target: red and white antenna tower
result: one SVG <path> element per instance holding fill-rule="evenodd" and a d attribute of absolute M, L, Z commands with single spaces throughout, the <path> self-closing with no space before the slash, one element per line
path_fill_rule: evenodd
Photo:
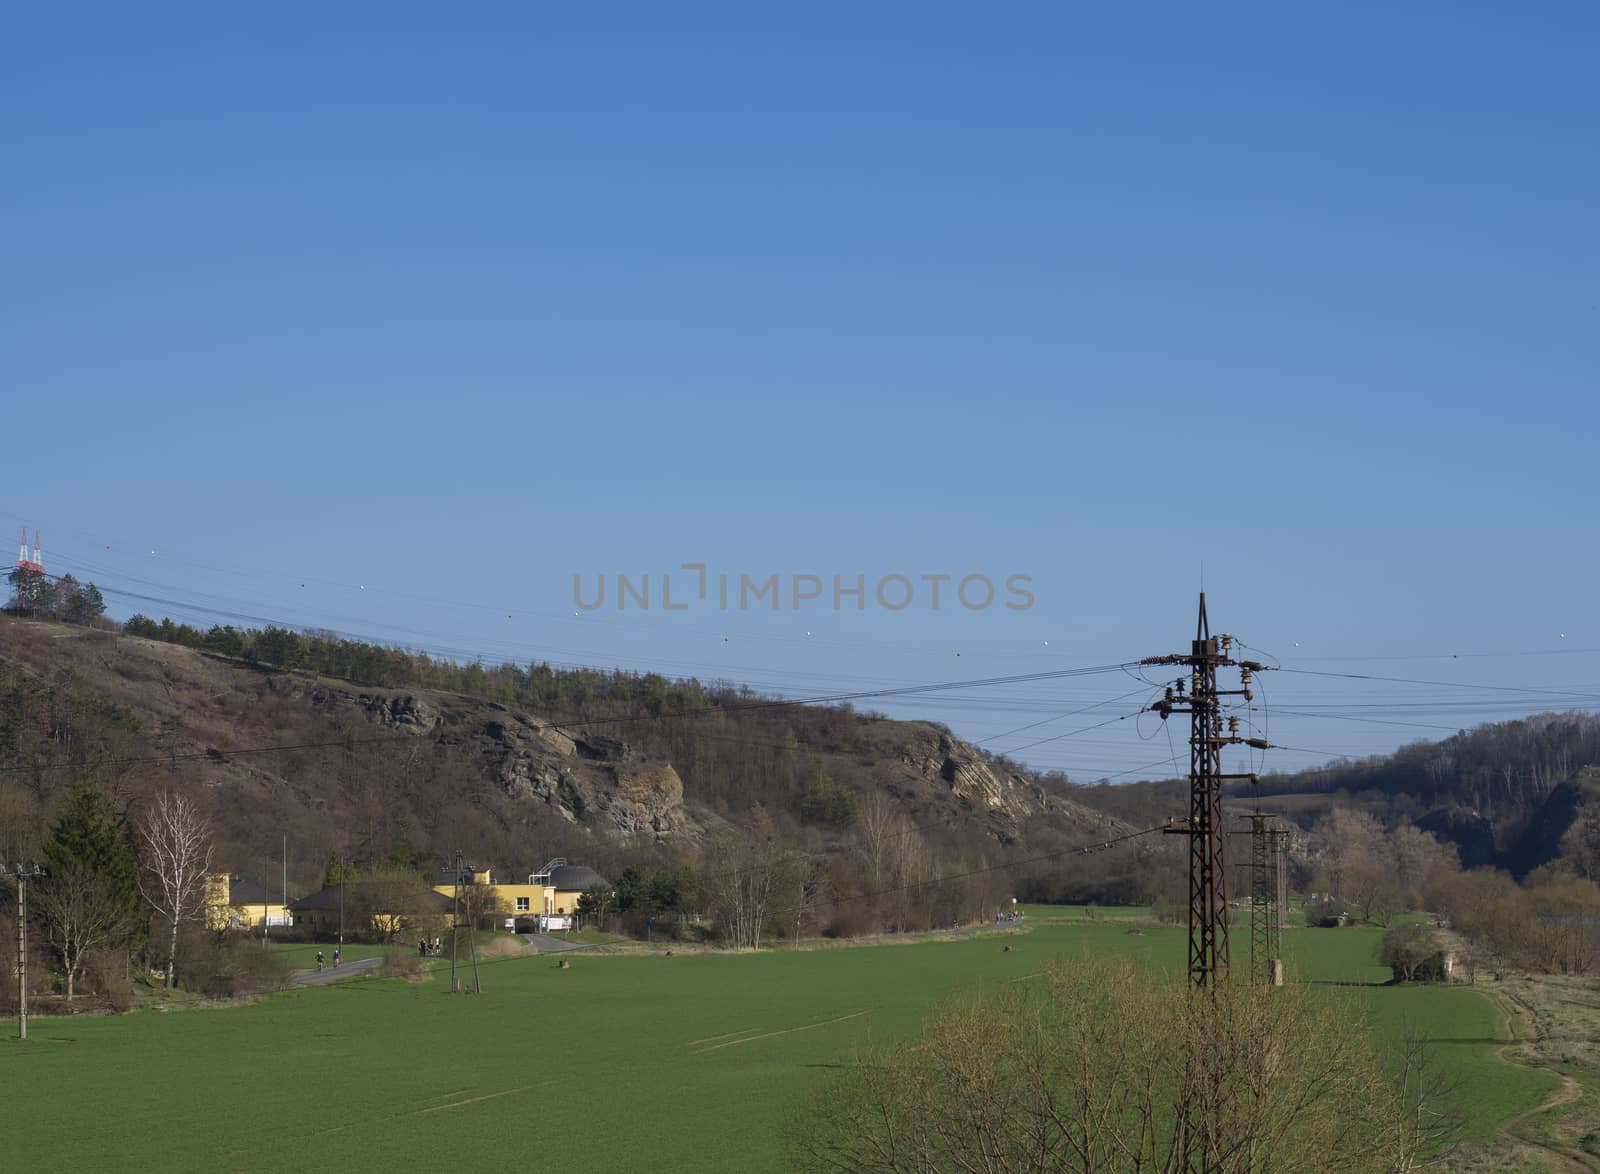
<path fill-rule="evenodd" d="M 22 528 L 21 545 L 17 567 L 24 570 L 28 570 L 43 574 L 42 551 L 40 544 L 39 533 L 35 530 L 34 545 L 31 555 L 28 545 L 26 527 Z"/>

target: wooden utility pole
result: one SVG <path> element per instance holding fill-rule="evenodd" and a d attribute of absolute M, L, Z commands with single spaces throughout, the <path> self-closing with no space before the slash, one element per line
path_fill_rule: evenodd
<path fill-rule="evenodd" d="M 17 960 L 16 967 L 18 983 L 18 1039 L 27 1039 L 27 911 L 26 892 L 28 880 L 44 875 L 44 870 L 38 866 L 24 866 L 19 864 L 9 872 L 17 881 L 18 902 L 17 919 Z M 9 874 L 4 866 L 0 864 L 0 876 Z"/>
<path fill-rule="evenodd" d="M 458 849 L 453 856 L 454 880 L 454 893 L 451 947 L 451 993 L 459 993 L 460 988 L 457 976 L 457 944 L 460 915 L 460 892 L 462 861 L 462 852 Z"/>
<path fill-rule="evenodd" d="M 471 953 L 475 994 L 481 994 L 481 984 L 478 963 L 478 954 L 476 946 L 476 930 L 477 918 L 474 914 L 469 920 L 469 944 Z"/>

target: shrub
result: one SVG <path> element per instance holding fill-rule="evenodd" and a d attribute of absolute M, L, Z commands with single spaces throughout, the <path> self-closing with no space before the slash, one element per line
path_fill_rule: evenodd
<path fill-rule="evenodd" d="M 1432 1084 L 1418 1078 L 1427 1060 L 1420 1049 L 1408 1048 L 1401 1072 L 1392 1081 L 1353 1005 L 1299 988 L 1220 987 L 1198 996 L 1183 980 L 1144 973 L 1129 959 L 1048 963 L 1037 982 L 1008 984 L 990 995 L 949 1002 L 929 1019 L 923 1040 L 867 1046 L 820 1086 L 810 1109 L 790 1127 L 791 1151 L 799 1168 L 813 1170 L 1114 1170 L 1187 1168 L 1195 1160 L 1216 1173 L 1272 1170 L 1276 1174 L 1411 1169 L 1418 1155 L 1438 1151 L 1461 1123 L 1431 1111 Z"/>
<path fill-rule="evenodd" d="M 1332 928 L 1344 924 L 1343 919 L 1347 917 L 1347 907 L 1343 902 L 1325 896 L 1311 902 L 1306 908 L 1306 922 L 1308 926 Z"/>
<path fill-rule="evenodd" d="M 123 951 L 99 950 L 87 956 L 84 967 L 84 984 L 87 989 L 99 995 L 110 1010 L 121 1014 L 132 1009 L 133 1001 L 133 987 L 128 956 Z"/>
<path fill-rule="evenodd" d="M 1396 981 L 1409 981 L 1432 976 L 1430 962 L 1444 953 L 1445 945 L 1439 934 L 1422 924 L 1412 923 L 1392 927 L 1385 933 L 1378 950 L 1378 960 L 1392 969 Z"/>
<path fill-rule="evenodd" d="M 376 972 L 379 977 L 393 977 L 416 978 L 429 973 L 427 965 L 414 948 L 395 946 L 390 946 L 385 949 L 383 962 Z"/>
<path fill-rule="evenodd" d="M 190 931 L 180 951 L 179 986 L 209 998 L 226 999 L 255 996 L 281 989 L 288 985 L 290 967 L 277 950 L 255 938 L 232 933 Z"/>

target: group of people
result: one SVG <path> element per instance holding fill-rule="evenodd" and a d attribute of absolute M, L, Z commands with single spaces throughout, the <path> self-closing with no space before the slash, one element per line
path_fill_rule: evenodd
<path fill-rule="evenodd" d="M 323 970 L 324 966 L 324 951 L 318 950 L 316 956 L 316 967 L 319 972 Z M 340 949 L 336 947 L 333 951 L 332 958 L 332 965 L 335 969 L 340 965 L 341 953 Z"/>
<path fill-rule="evenodd" d="M 1015 922 L 1022 920 L 1024 915 L 1021 910 L 1014 910 L 1010 911 L 1003 911 L 997 912 L 995 919 L 995 924 L 1001 924 Z"/>
<path fill-rule="evenodd" d="M 436 937 L 430 941 L 425 938 L 418 941 L 419 957 L 440 956 L 442 952 L 442 942 L 440 938 Z"/>

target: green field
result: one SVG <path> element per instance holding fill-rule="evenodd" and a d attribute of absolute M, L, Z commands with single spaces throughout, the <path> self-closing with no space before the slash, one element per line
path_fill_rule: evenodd
<path fill-rule="evenodd" d="M 733 955 L 573 955 L 566 971 L 547 955 L 484 961 L 482 997 L 451 997 L 437 971 L 430 981 L 359 979 L 325 988 L 294 991 L 248 1006 L 33 1021 L 28 1043 L 0 1042 L 0 1074 L 9 1089 L 7 1151 L 16 1169 L 285 1170 L 313 1167 L 356 1172 L 425 1161 L 480 1169 L 517 1165 L 590 1170 L 772 1170 L 784 1164 L 780 1125 L 810 1086 L 864 1037 L 910 1035 L 938 998 L 1023 978 L 1050 957 L 1127 952 L 1165 969 L 1182 967 L 1185 934 L 1177 928 L 1085 921 L 1078 910 L 1056 916 L 1042 909 L 1026 932 L 978 932 L 953 941 Z M 1487 1137 L 1501 1120 L 1538 1102 L 1554 1081 L 1493 1059 L 1496 1015 L 1485 999 L 1466 989 L 1353 987 L 1387 977 L 1370 961 L 1376 930 L 1292 932 L 1295 973 L 1367 1008 L 1382 1034 L 1396 1039 L 1409 1019 L 1435 1041 L 1461 1083 L 1457 1103 L 1473 1117 L 1473 1137 Z"/>

